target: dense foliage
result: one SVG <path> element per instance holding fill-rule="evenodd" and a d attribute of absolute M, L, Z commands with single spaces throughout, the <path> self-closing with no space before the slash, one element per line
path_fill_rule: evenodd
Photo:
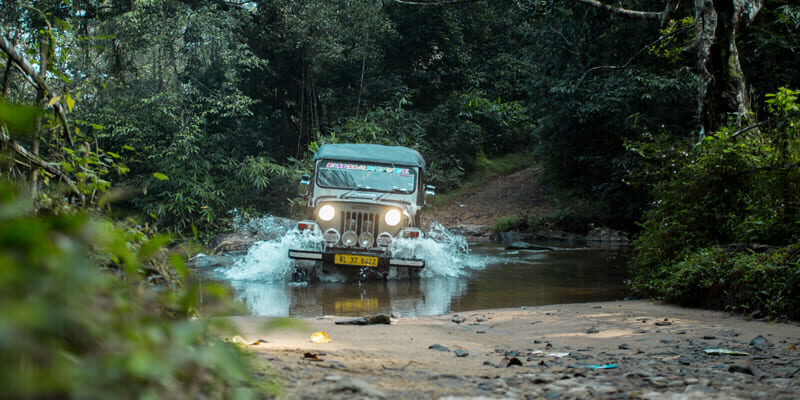
<path fill-rule="evenodd" d="M 255 398 L 268 386 L 254 380 L 247 360 L 233 344 L 223 342 L 211 332 L 209 320 L 193 320 L 199 295 L 197 286 L 175 284 L 161 288 L 148 284 L 154 277 L 174 271 L 186 278 L 187 270 L 176 255 L 170 257 L 159 250 L 165 241 L 163 237 L 149 237 L 134 229 L 122 230 L 81 213 L 32 218 L 29 196 L 17 187 L 0 184 L 0 325 L 0 382 L 4 398 Z"/>
<path fill-rule="evenodd" d="M 741 129 L 727 128 L 707 137 L 692 147 L 671 142 L 670 147 L 665 146 L 664 137 L 641 143 L 637 150 L 653 162 L 644 178 L 651 186 L 653 202 L 642 223 L 643 231 L 636 242 L 634 290 L 641 294 L 684 304 L 724 307 L 777 317 L 800 318 L 800 207 L 800 106 L 797 91 L 782 88 L 779 92 L 767 97 L 766 108 L 771 114 L 760 126 Z"/>
<path fill-rule="evenodd" d="M 242 359 L 227 345 L 209 338 L 205 323 L 188 321 L 197 297 L 190 285 L 153 290 L 149 278 L 183 272 L 180 261 L 150 263 L 163 231 L 198 237 L 229 227 L 230 212 L 289 215 L 298 174 L 308 171 L 310 154 L 323 142 L 368 142 L 409 146 L 421 151 L 430 165 L 430 181 L 442 193 L 458 187 L 468 175 L 495 167 L 487 160 L 529 154 L 529 163 L 541 165 L 562 208 L 548 219 L 576 232 L 593 224 L 642 231 L 635 244 L 633 289 L 639 294 L 688 304 L 727 308 L 776 317 L 798 318 L 800 215 L 800 148 L 797 92 L 786 88 L 800 88 L 800 8 L 791 0 L 766 1 L 755 19 L 724 38 L 739 47 L 709 46 L 705 60 L 696 10 L 720 1 L 678 2 L 672 20 L 630 20 L 572 1 L 504 0 L 421 7 L 394 1 L 352 0 L 128 0 L 5 0 L 0 3 L 0 69 L 0 179 L 27 187 L 3 186 L 0 193 L 0 359 L 6 366 L 0 376 L 6 397 L 203 397 L 235 397 L 253 388 Z M 727 89 L 745 81 L 750 112 L 735 114 Z M 664 10 L 663 2 L 632 0 L 625 7 Z M 125 220 L 125 231 L 109 228 L 108 220 Z M 697 83 L 708 81 L 714 96 L 704 96 Z M 547 223 L 539 215 L 523 224 Z M 707 69 L 703 61 L 721 62 Z"/>

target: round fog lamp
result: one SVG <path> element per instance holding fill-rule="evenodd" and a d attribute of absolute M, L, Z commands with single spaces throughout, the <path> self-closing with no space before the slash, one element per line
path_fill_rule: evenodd
<path fill-rule="evenodd" d="M 399 224 L 402 215 L 400 211 L 396 209 L 392 209 L 388 211 L 387 211 L 384 218 L 387 225 L 391 226 L 395 226 Z"/>
<path fill-rule="evenodd" d="M 359 246 L 363 248 L 368 248 L 372 247 L 373 241 L 373 235 L 368 232 L 364 232 L 359 236 L 358 240 Z"/>
<path fill-rule="evenodd" d="M 348 231 L 343 234 L 341 239 L 343 244 L 348 247 L 352 247 L 353 246 L 357 243 L 358 239 L 358 238 L 355 232 L 351 231 Z"/>
<path fill-rule="evenodd" d="M 384 233 L 379 234 L 377 240 L 377 244 L 382 247 L 386 248 L 387 247 L 391 244 L 392 240 L 392 236 L 388 233 L 386 232 L 382 232 Z"/>
<path fill-rule="evenodd" d="M 336 245 L 338 243 L 340 236 L 337 230 L 333 228 L 330 228 L 325 232 L 323 236 L 327 244 L 327 245 L 331 247 Z"/>
<path fill-rule="evenodd" d="M 323 221 L 328 221 L 332 220 L 335 216 L 335 210 L 333 206 L 329 205 L 323 205 L 319 210 L 318 214 L 319 218 Z"/>

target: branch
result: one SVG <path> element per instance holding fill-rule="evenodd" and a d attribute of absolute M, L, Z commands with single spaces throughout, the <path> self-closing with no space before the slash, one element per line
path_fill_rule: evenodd
<path fill-rule="evenodd" d="M 571 0 L 578 2 L 600 9 L 625 18 L 640 20 L 652 20 L 661 21 L 663 12 L 652 12 L 631 10 L 614 6 L 595 0 Z"/>
<path fill-rule="evenodd" d="M 43 160 L 35 155 L 30 153 L 22 146 L 17 143 L 3 131 L 0 131 L 0 141 L 12 150 L 33 164 L 60 178 L 66 185 L 80 197 L 82 203 L 85 202 L 85 197 L 70 178 L 63 172 L 59 169 L 47 163 Z"/>
<path fill-rule="evenodd" d="M 648 44 L 639 50 L 622 65 L 616 65 L 596 66 L 589 69 L 584 72 L 578 82 L 582 82 L 587 74 L 595 70 L 602 69 L 624 69 L 628 67 L 632 62 L 635 59 L 645 51 L 653 47 L 660 42 L 666 39 L 676 35 L 676 34 L 689 29 L 690 28 L 681 28 L 683 29 L 676 30 L 665 36 L 660 37 L 654 41 Z"/>
<path fill-rule="evenodd" d="M 438 6 L 458 4 L 463 3 L 468 3 L 477 2 L 480 0 L 437 0 L 425 1 L 403 0 L 392 0 L 396 3 L 407 5 L 422 6 Z"/>
<path fill-rule="evenodd" d="M 4 51 L 8 56 L 9 60 L 13 60 L 22 70 L 26 74 L 32 79 L 39 89 L 44 92 L 49 100 L 55 97 L 49 89 L 42 78 L 36 73 L 33 67 L 15 48 L 5 37 L 4 35 L 0 35 L 0 50 Z M 64 135 L 69 145 L 74 146 L 65 112 L 60 103 L 55 103 L 53 106 L 57 112 L 64 128 Z"/>

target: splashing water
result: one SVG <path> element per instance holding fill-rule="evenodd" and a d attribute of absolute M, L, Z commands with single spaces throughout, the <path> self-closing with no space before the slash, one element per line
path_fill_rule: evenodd
<path fill-rule="evenodd" d="M 288 252 L 290 248 L 305 249 L 320 249 L 322 239 L 321 235 L 314 234 L 309 231 L 300 231 L 295 228 L 276 239 L 258 242 L 251 247 L 246 255 L 236 261 L 232 267 L 220 271 L 223 276 L 231 280 L 256 280 L 270 282 L 290 281 L 294 270 L 293 260 L 288 257 Z"/>
<path fill-rule="evenodd" d="M 433 223 L 424 238 L 410 239 L 398 239 L 393 242 L 390 249 L 395 256 L 420 258 L 425 260 L 426 265 L 419 274 L 423 278 L 446 277 L 457 277 L 465 275 L 469 270 L 483 269 L 489 261 L 486 257 L 472 255 L 465 238 L 451 233 L 439 223 Z M 296 263 L 288 257 L 288 249 L 314 249 L 321 250 L 322 238 L 319 234 L 314 234 L 308 231 L 302 232 L 294 228 L 275 239 L 258 242 L 250 248 L 247 254 L 236 261 L 232 267 L 220 270 L 220 274 L 230 280 L 256 280 L 266 282 L 291 282 Z M 239 225 L 250 228 L 257 227 L 262 230 L 274 230 L 275 219 L 263 217 Z M 388 277 L 390 279 L 405 276 L 392 268 Z M 328 281 L 337 281 L 341 277 L 335 275 L 321 278 Z"/>
<path fill-rule="evenodd" d="M 395 256 L 404 257 L 414 256 L 425 260 L 426 264 L 425 268 L 421 271 L 420 276 L 424 278 L 439 277 L 439 276 L 454 277 L 462 276 L 467 273 L 469 269 L 483 269 L 486 265 L 488 260 L 484 257 L 472 255 L 465 237 L 451 233 L 444 226 L 434 221 L 425 237 L 420 239 L 399 239 L 394 241 L 390 249 Z"/>

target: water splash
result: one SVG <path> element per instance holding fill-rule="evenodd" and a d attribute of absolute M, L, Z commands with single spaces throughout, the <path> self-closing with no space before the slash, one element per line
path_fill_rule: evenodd
<path fill-rule="evenodd" d="M 489 261 L 486 257 L 476 256 L 471 254 L 465 237 L 451 233 L 439 223 L 433 223 L 424 238 L 395 240 L 390 249 L 396 256 L 419 258 L 426 260 L 426 266 L 420 273 L 420 277 L 425 278 L 464 276 L 470 270 L 483 269 Z M 301 232 L 294 228 L 272 240 L 258 242 L 249 249 L 247 254 L 236 260 L 233 266 L 219 271 L 220 275 L 232 281 L 243 280 L 256 280 L 264 282 L 287 282 L 292 281 L 296 263 L 288 257 L 288 249 L 321 249 L 322 237 L 318 234 L 314 234 L 308 231 Z M 284 220 L 267 217 L 263 217 L 245 222 L 239 221 L 238 225 L 243 229 L 266 231 L 271 232 L 277 229 L 284 229 L 285 224 Z M 318 277 L 322 280 L 332 282 L 344 280 L 344 276 L 333 274 Z M 408 275 L 392 267 L 388 279 L 399 279 Z M 276 223 L 282 226 L 276 228 Z"/>
<path fill-rule="evenodd" d="M 484 257 L 472 255 L 465 237 L 450 232 L 438 222 L 433 222 L 426 236 L 420 239 L 401 239 L 395 240 L 390 248 L 395 256 L 420 258 L 426 261 L 426 265 L 419 275 L 424 278 L 441 277 L 458 277 L 467 274 L 469 270 L 482 269 L 486 266 L 488 260 Z"/>
<path fill-rule="evenodd" d="M 269 282 L 282 282 L 291 280 L 294 269 L 293 261 L 287 256 L 290 248 L 311 249 L 318 249 L 322 240 L 322 236 L 308 231 L 300 231 L 295 228 L 276 239 L 258 242 L 249 249 L 246 255 L 236 261 L 233 266 L 220 271 L 222 276 L 230 280 L 255 280 Z"/>

